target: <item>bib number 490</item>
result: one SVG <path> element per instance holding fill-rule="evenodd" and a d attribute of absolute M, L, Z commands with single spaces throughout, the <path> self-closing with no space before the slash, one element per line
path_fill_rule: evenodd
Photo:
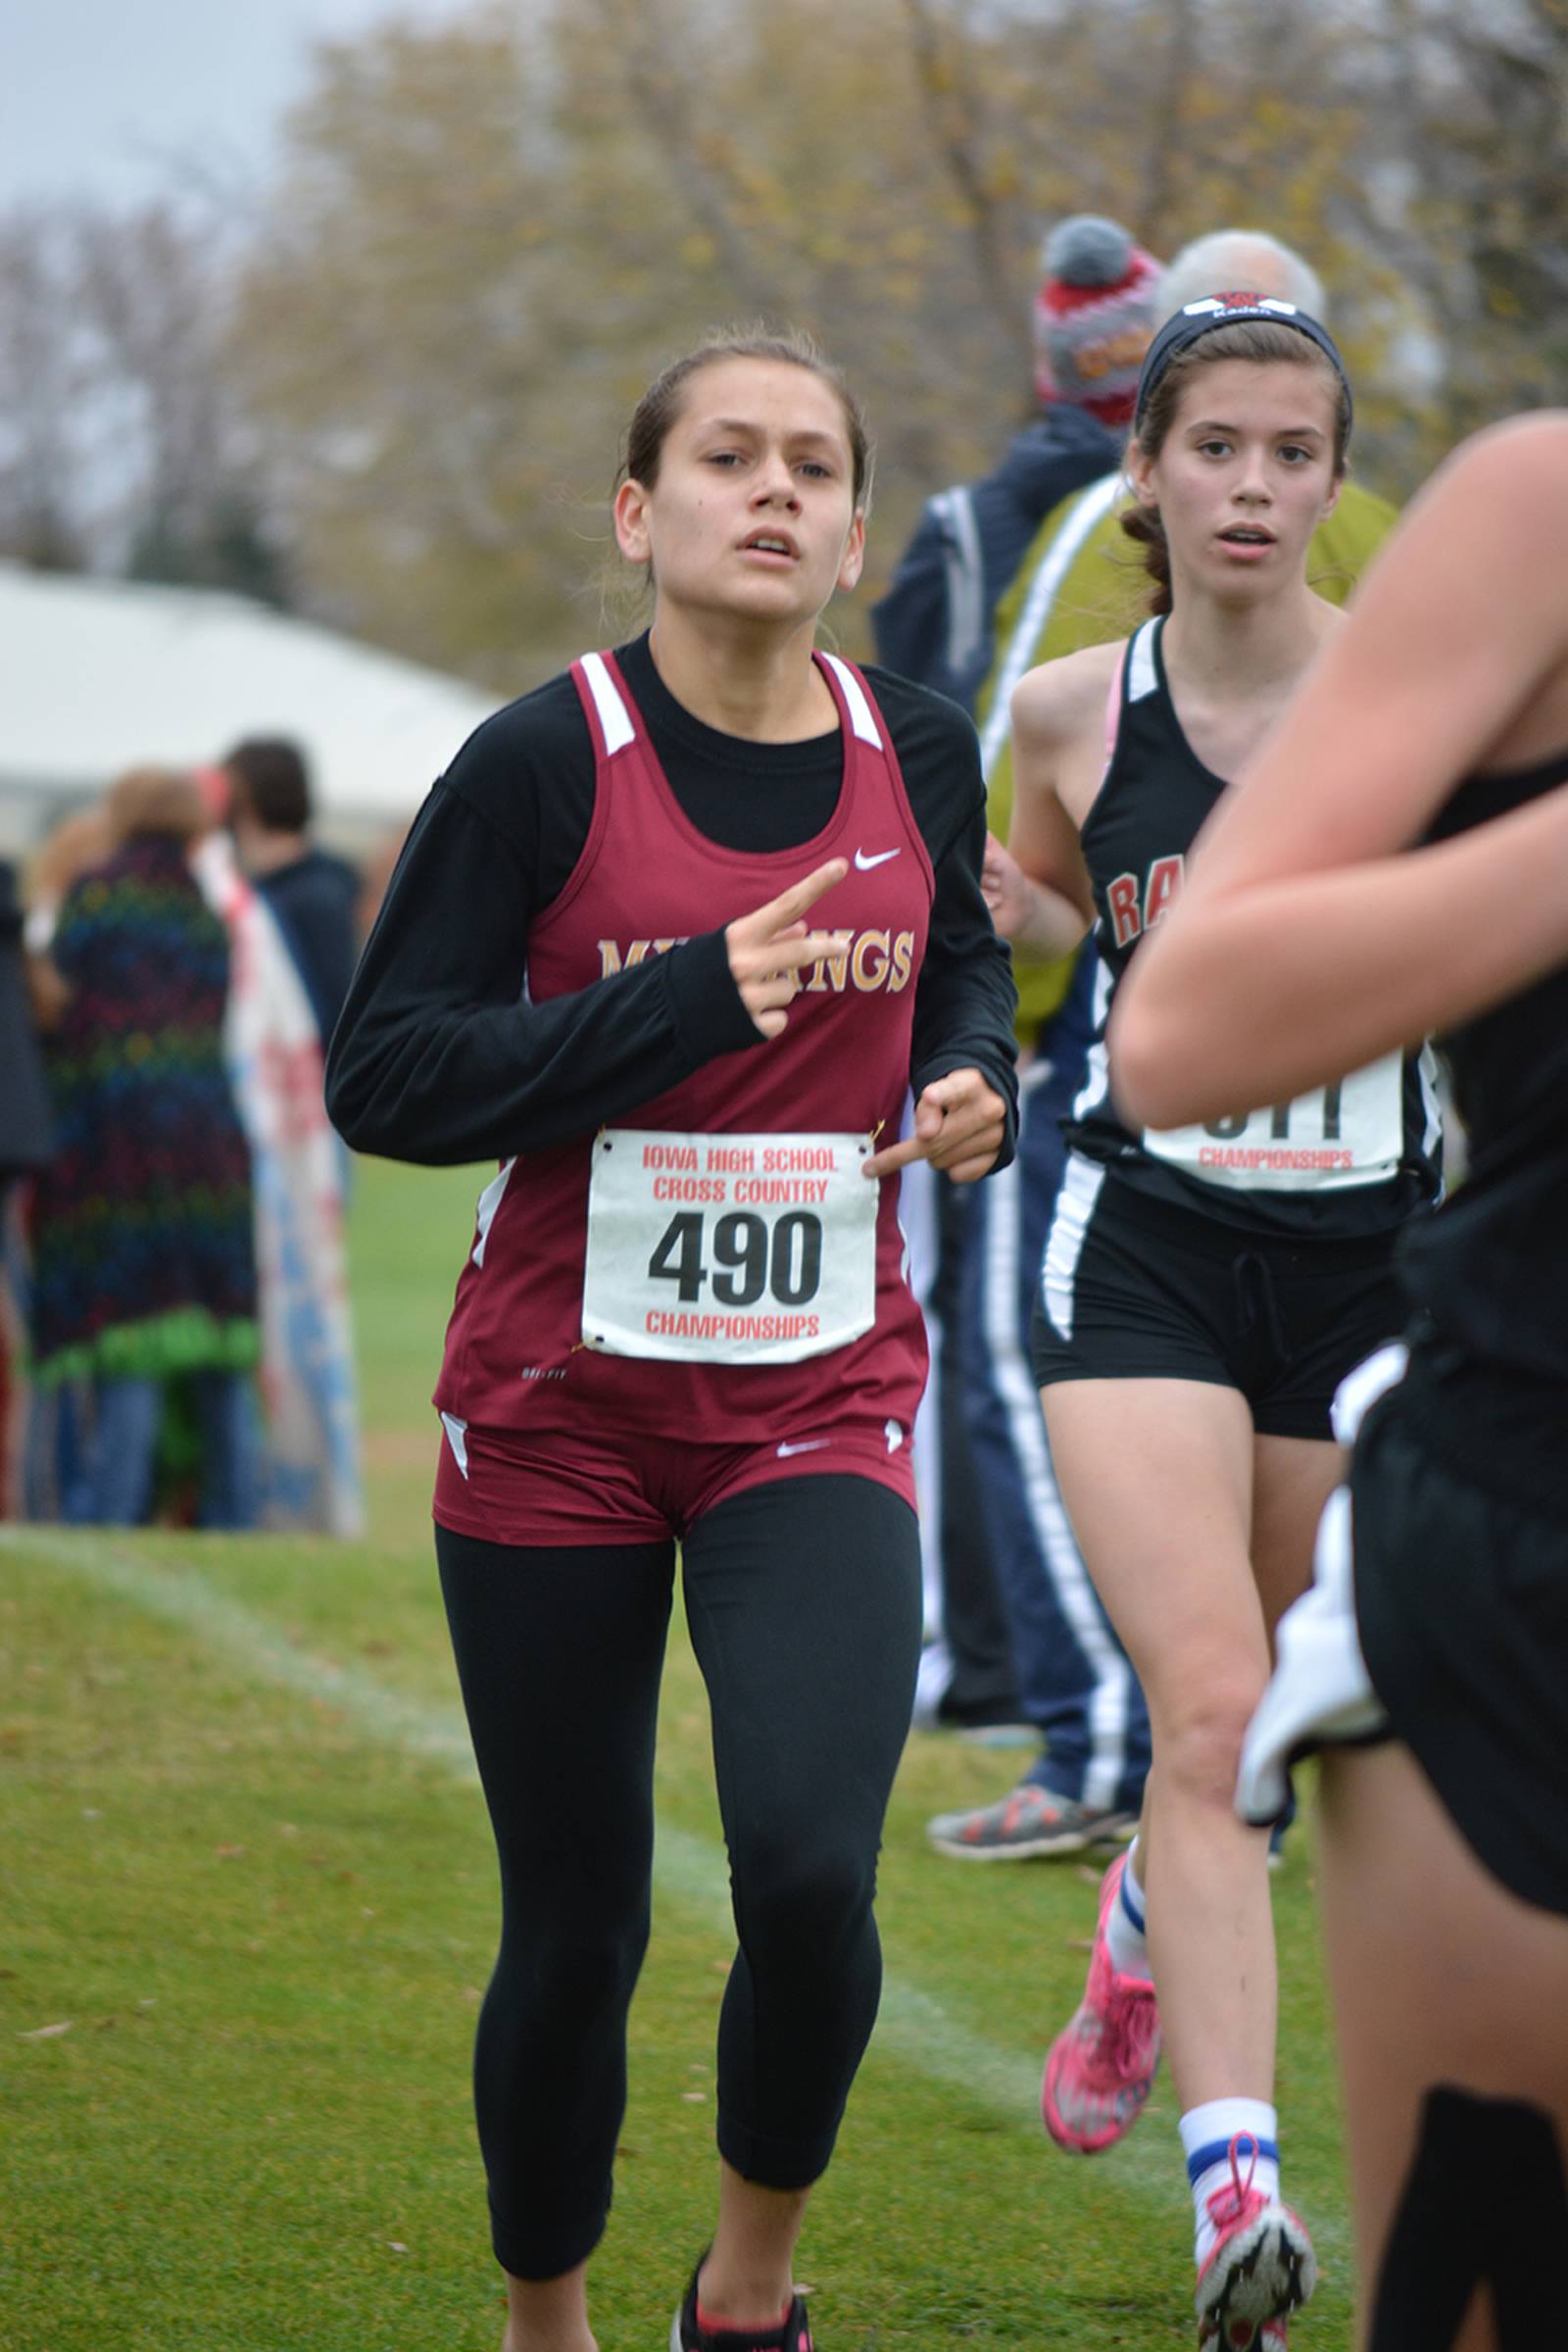
<path fill-rule="evenodd" d="M 685 1209 L 673 1216 L 648 1261 L 648 1276 L 674 1282 L 681 1303 L 694 1304 L 710 1280 L 712 1298 L 723 1307 L 751 1307 L 767 1293 L 780 1304 L 797 1308 L 815 1298 L 820 1284 L 822 1259 L 821 1219 L 806 1210 L 789 1210 L 770 1227 L 760 1215 L 735 1210 L 715 1218 L 710 1241 L 713 1268 L 705 1263 L 706 1213 Z"/>

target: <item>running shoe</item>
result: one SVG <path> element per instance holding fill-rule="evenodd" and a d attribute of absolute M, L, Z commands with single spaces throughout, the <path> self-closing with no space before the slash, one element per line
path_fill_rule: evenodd
<path fill-rule="evenodd" d="M 1154 1988 L 1150 1981 L 1117 1973 L 1110 1958 L 1106 1922 L 1119 1895 L 1127 1856 L 1118 1855 L 1104 1875 L 1087 1985 L 1082 2003 L 1048 2053 L 1041 2092 L 1042 2115 L 1048 2133 L 1068 2151 L 1091 2154 L 1113 2144 L 1131 2129 L 1150 2095 L 1157 2066 L 1162 2037 Z"/>
<path fill-rule="evenodd" d="M 672 2322 L 668 2352 L 812 2352 L 804 2298 L 795 2293 L 781 2324 L 768 2328 L 701 2327 L 698 2314 L 698 2278 L 707 2250 L 695 2268 L 688 2290 Z"/>
<path fill-rule="evenodd" d="M 1317 2266 L 1310 2239 L 1298 2217 L 1277 2199 L 1252 2186 L 1258 2148 L 1249 2132 L 1235 2135 L 1229 2149 L 1231 2179 L 1208 2197 L 1208 2212 L 1219 2233 L 1199 2275 L 1195 2304 L 1200 2323 L 1200 2345 L 1220 2352 L 1273 2352 L 1284 2343 L 1284 2323 L 1289 2313 L 1303 2304 L 1316 2285 Z M 1241 2150 L 1251 2150 L 1246 2180 L 1241 2175 Z"/>
<path fill-rule="evenodd" d="M 1093 1844 L 1130 1837 L 1136 1827 L 1136 1815 L 1118 1809 L 1091 1807 L 1027 1780 L 990 1806 L 939 1815 L 928 1822 L 927 1835 L 937 1850 L 957 1858 L 986 1860 L 1063 1856 L 1079 1852 Z"/>

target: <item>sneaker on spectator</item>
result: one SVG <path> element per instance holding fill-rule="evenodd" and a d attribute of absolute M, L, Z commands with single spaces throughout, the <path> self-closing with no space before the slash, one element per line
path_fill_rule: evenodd
<path fill-rule="evenodd" d="M 1231 2180 L 1208 2198 L 1208 2212 L 1219 2233 L 1199 2275 L 1195 2304 L 1200 2323 L 1200 2346 L 1218 2352 L 1271 2352 L 1283 2339 L 1283 2324 L 1289 2313 L 1304 2303 L 1316 2284 L 1317 2265 L 1310 2239 L 1298 2217 L 1280 2201 L 1251 2186 L 1257 2151 L 1251 2136 L 1244 2132 L 1233 2138 L 1230 2149 Z M 1240 2169 L 1240 2150 L 1249 2146 L 1252 2157 L 1245 2181 Z"/>
<path fill-rule="evenodd" d="M 1063 1856 L 1077 1853 L 1096 1843 L 1128 1838 L 1136 1827 L 1136 1815 L 1116 1809 L 1091 1807 L 1027 1780 L 1001 1799 L 985 1807 L 937 1815 L 927 1824 L 927 1835 L 938 1851 L 959 1858 L 983 1860 Z"/>
<path fill-rule="evenodd" d="M 1118 1973 L 1112 1965 L 1105 1925 L 1119 1894 L 1127 1858 L 1123 1853 L 1112 1862 L 1102 1881 L 1099 1917 L 1084 2000 L 1053 2043 L 1045 2066 L 1041 2096 L 1043 2122 L 1053 2140 L 1073 2153 L 1094 2154 L 1114 2143 L 1132 2128 L 1149 2097 L 1159 2060 L 1161 2033 L 1154 1987 L 1150 1981 Z"/>

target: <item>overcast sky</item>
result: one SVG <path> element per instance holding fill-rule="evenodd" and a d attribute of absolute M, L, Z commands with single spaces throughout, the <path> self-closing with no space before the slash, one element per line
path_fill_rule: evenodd
<path fill-rule="evenodd" d="M 357 32 L 388 18 L 426 23 L 464 13 L 471 0 L 0 0 L 0 207 L 79 195 L 118 205 L 166 190 L 175 161 L 189 161 L 227 183 L 255 180 L 268 168 L 280 116 L 307 84 L 311 42 Z"/>

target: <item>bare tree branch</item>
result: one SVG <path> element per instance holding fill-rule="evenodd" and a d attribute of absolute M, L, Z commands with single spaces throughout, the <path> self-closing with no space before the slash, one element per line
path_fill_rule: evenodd
<path fill-rule="evenodd" d="M 964 205 L 979 278 L 997 319 L 1010 338 L 1017 334 L 1018 289 L 1009 270 L 1003 217 L 989 187 L 983 158 L 984 142 L 978 108 L 960 44 L 943 39 L 926 0 L 903 0 L 909 30 L 911 55 L 932 139 Z"/>

